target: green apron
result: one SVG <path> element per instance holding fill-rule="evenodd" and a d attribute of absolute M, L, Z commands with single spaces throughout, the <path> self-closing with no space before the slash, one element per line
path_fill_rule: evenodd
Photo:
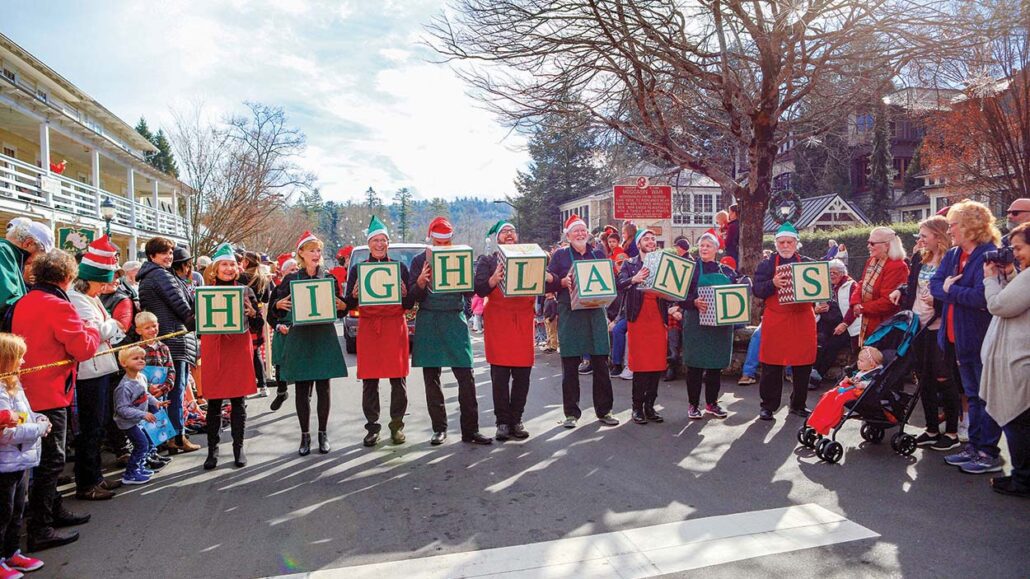
<path fill-rule="evenodd" d="M 464 313 L 463 295 L 459 293 L 435 294 L 430 291 L 427 296 L 420 304 L 416 315 L 415 334 L 413 341 L 411 366 L 415 367 L 438 368 L 473 368 L 473 355 L 467 319 Z"/>
<path fill-rule="evenodd" d="M 702 326 L 699 321 L 700 313 L 693 309 L 684 309 L 682 324 L 683 363 L 688 367 L 708 369 L 724 369 L 730 365 L 732 354 L 734 326 Z M 722 285 L 730 284 L 731 280 L 724 274 L 720 272 L 707 274 L 701 273 L 698 279 L 698 287 Z M 713 303 L 708 307 L 714 307 Z"/>
<path fill-rule="evenodd" d="M 558 299 L 558 337 L 560 357 L 579 357 L 585 355 L 599 355 L 606 356 L 610 354 L 610 345 L 608 327 L 608 322 L 604 308 L 572 310 L 567 291 L 561 293 L 564 299 Z"/>
<path fill-rule="evenodd" d="M 280 379 L 287 382 L 323 380 L 348 376 L 347 367 L 334 322 L 299 326 L 291 325 L 289 333 L 282 337 L 281 356 L 274 356 L 273 361 L 280 359 Z M 286 318 L 292 323 L 292 310 Z M 318 277 L 325 277 L 321 270 Z M 282 336 L 276 332 L 276 337 Z"/>
<path fill-rule="evenodd" d="M 274 329 L 273 327 L 271 343 L 271 362 L 273 366 L 282 366 L 285 359 L 284 351 L 287 337 Z M 280 322 L 286 325 L 292 325 L 292 311 L 286 313 L 285 318 Z"/>

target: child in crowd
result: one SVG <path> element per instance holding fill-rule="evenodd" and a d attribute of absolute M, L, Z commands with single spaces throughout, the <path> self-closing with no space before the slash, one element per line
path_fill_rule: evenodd
<path fill-rule="evenodd" d="M 843 378 L 836 387 L 832 388 L 824 394 L 808 419 L 808 426 L 812 427 L 817 433 L 826 436 L 839 423 L 844 411 L 845 404 L 859 398 L 864 390 L 882 369 L 883 355 L 878 349 L 867 345 L 858 352 L 857 371 L 853 376 Z"/>
<path fill-rule="evenodd" d="M 543 312 L 547 338 L 546 345 L 544 349 L 545 352 L 553 352 L 557 350 L 559 346 L 558 342 L 557 305 L 556 297 L 554 293 L 547 293 L 543 308 Z"/>
<path fill-rule="evenodd" d="M 120 351 L 118 355 L 119 362 L 125 372 L 114 393 L 114 419 L 117 426 L 126 434 L 134 447 L 121 482 L 126 485 L 136 485 L 148 483 L 154 471 L 146 468 L 146 460 L 150 453 L 151 447 L 148 437 L 139 426 L 141 419 L 151 423 L 156 422 L 156 418 L 152 412 L 161 407 L 169 405 L 169 401 L 159 402 L 148 390 L 148 386 L 142 372 L 146 366 L 146 350 L 137 346 Z"/>
<path fill-rule="evenodd" d="M 159 324 L 156 315 L 151 312 L 141 312 L 136 315 L 134 320 L 136 332 L 142 341 L 153 340 L 143 345 L 147 370 L 143 371 L 147 379 L 148 392 L 155 397 L 163 399 L 175 384 L 176 373 L 172 357 L 169 348 L 159 340 L 154 340 L 158 336 L 159 330 Z M 166 463 L 172 461 L 171 457 L 163 457 L 159 455 L 157 448 L 151 448 L 146 460 L 145 468 L 156 471 L 164 467 Z M 150 377 L 157 368 L 166 368 L 166 374 L 162 383 L 150 383 Z"/>
<path fill-rule="evenodd" d="M 45 565 L 40 560 L 22 555 L 19 549 L 21 527 L 28 486 L 28 472 L 40 463 L 41 451 L 40 439 L 49 433 L 51 425 L 46 416 L 32 412 L 17 375 L 1 378 L 0 397 L 0 579 L 14 579 L 22 577 L 22 573 L 39 569 Z M 27 348 L 23 339 L 13 334 L 0 333 L 0 374 L 17 372 L 22 365 Z"/>

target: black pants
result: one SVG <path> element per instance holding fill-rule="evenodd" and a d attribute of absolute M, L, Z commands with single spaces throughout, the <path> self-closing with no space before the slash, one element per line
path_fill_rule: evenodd
<path fill-rule="evenodd" d="M 1030 492 L 1030 409 L 1028 409 L 1007 424 L 1003 428 L 1010 451 L 1012 470 L 1012 478 L 1017 489 Z"/>
<path fill-rule="evenodd" d="M 265 366 L 260 354 L 258 347 L 255 347 L 253 354 L 253 362 L 256 379 L 256 386 L 260 389 L 266 387 Z"/>
<path fill-rule="evenodd" d="M 33 469 L 32 481 L 29 491 L 29 514 L 28 529 L 30 534 L 39 533 L 53 526 L 54 518 L 63 511 L 61 495 L 57 491 L 57 480 L 64 468 L 66 459 L 65 446 L 68 422 L 68 408 L 60 408 L 39 412 L 48 418 L 52 428 L 50 434 L 41 439 L 41 463 Z"/>
<path fill-rule="evenodd" d="M 231 434 L 234 447 L 242 447 L 244 438 L 246 419 L 246 406 L 244 397 L 229 398 L 231 404 L 230 421 Z M 221 417 L 221 410 L 223 403 L 223 399 L 208 399 L 206 424 L 208 445 L 209 449 L 215 448 L 220 443 Z"/>
<path fill-rule="evenodd" d="M 761 408 L 774 412 L 780 407 L 782 398 L 784 366 L 773 365 L 762 363 L 761 377 L 759 386 L 761 401 Z M 807 386 L 810 378 L 812 368 L 811 364 L 803 366 L 793 366 L 792 391 L 790 398 L 790 409 L 801 409 L 805 408 L 808 390 Z"/>
<path fill-rule="evenodd" d="M 632 382 L 632 407 L 634 411 L 642 412 L 645 408 L 652 411 L 658 394 L 658 389 L 661 377 L 664 372 L 658 371 L 656 372 L 634 372 Z"/>
<path fill-rule="evenodd" d="M 608 367 L 608 357 L 603 355 L 592 355 L 589 357 L 592 371 L 592 392 L 595 414 L 600 418 L 611 412 L 614 402 L 611 382 Z M 582 357 L 562 357 L 563 380 L 562 378 L 563 404 L 565 416 L 581 417 L 582 413 L 579 407 L 580 389 L 578 367 L 582 361 Z"/>
<path fill-rule="evenodd" d="M 700 406 L 700 398 L 703 382 L 705 389 L 705 400 L 707 404 L 712 404 L 718 402 L 721 386 L 721 369 L 711 369 L 688 367 L 687 369 L 686 382 L 688 390 L 689 405 Z"/>
<path fill-rule="evenodd" d="M 318 432 L 326 432 L 330 409 L 330 381 L 328 379 L 313 381 L 296 381 L 296 396 L 295 405 L 300 427 L 302 433 L 309 433 L 310 411 L 310 403 L 313 389 L 317 392 L 317 406 Z"/>
<path fill-rule="evenodd" d="M 940 432 L 938 409 L 943 409 L 945 417 L 945 432 L 956 436 L 961 409 L 961 380 L 957 373 L 957 365 L 940 348 L 937 341 L 939 330 L 926 330 L 920 335 L 919 342 L 915 346 L 918 354 L 916 371 L 920 387 L 920 396 L 928 433 Z"/>
<path fill-rule="evenodd" d="M 362 384 L 362 407 L 366 422 L 365 428 L 369 432 L 379 433 L 381 429 L 379 422 L 380 412 L 379 379 L 363 379 Z M 391 386 L 390 411 L 391 421 L 389 425 L 391 429 L 403 426 L 403 418 L 407 409 L 406 378 L 389 378 Z"/>
<path fill-rule="evenodd" d="M 0 473 L 0 534 L 0 557 L 7 558 L 13 555 L 20 547 L 20 531 L 28 483 L 28 470 L 6 473 Z"/>
<path fill-rule="evenodd" d="M 105 436 L 105 432 L 103 419 L 108 401 L 109 375 L 95 378 L 77 381 L 76 386 L 77 405 L 79 424 L 79 432 L 75 440 L 76 448 L 74 471 L 77 491 L 87 491 L 102 481 L 101 462 L 101 443 Z"/>
<path fill-rule="evenodd" d="M 825 378 L 826 374 L 833 365 L 837 358 L 839 352 L 846 348 L 850 350 L 851 346 L 851 337 L 846 330 L 839 335 L 834 335 L 831 333 L 827 335 L 820 335 L 816 361 L 814 365 L 814 369 L 821 377 Z"/>
<path fill-rule="evenodd" d="M 472 368 L 450 368 L 457 381 L 461 432 L 464 437 L 479 432 L 478 417 L 478 404 Z M 447 428 L 447 416 L 441 382 L 442 368 L 423 368 L 427 404 L 434 432 L 445 432 Z"/>
<path fill-rule="evenodd" d="M 274 370 L 276 387 L 276 395 L 284 394 L 288 394 L 288 383 L 280 379 L 281 373 L 280 366 L 274 366 Z"/>
<path fill-rule="evenodd" d="M 491 378 L 495 417 L 497 426 L 504 424 L 511 426 L 521 423 L 528 395 L 532 367 L 514 367 L 495 365 L 491 365 Z"/>
<path fill-rule="evenodd" d="M 129 453 L 130 449 L 128 444 L 128 440 L 124 432 L 115 424 L 113 419 L 114 409 L 114 386 L 108 388 L 108 398 L 104 417 L 105 439 L 106 444 L 110 451 L 117 456 Z M 109 385 L 116 385 L 124 374 L 124 372 L 120 371 L 110 377 Z"/>

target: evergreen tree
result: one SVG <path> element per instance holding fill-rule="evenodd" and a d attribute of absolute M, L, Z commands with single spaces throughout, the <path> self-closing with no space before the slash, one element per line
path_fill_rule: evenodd
<path fill-rule="evenodd" d="M 365 206 L 370 215 L 376 215 L 383 219 L 382 211 L 383 209 L 383 204 L 381 199 L 378 195 L 374 188 L 370 186 L 365 193 Z"/>
<path fill-rule="evenodd" d="M 395 194 L 393 198 L 396 205 L 397 227 L 401 242 L 407 241 L 407 235 L 409 230 L 411 218 L 411 207 L 412 195 L 409 189 L 405 187 L 398 190 Z"/>
<path fill-rule="evenodd" d="M 921 157 L 921 147 L 917 147 L 907 168 L 904 177 L 903 188 L 905 193 L 913 192 L 923 186 L 922 178 L 917 176 L 923 172 Z"/>
<path fill-rule="evenodd" d="M 888 108 L 881 100 L 875 114 L 872 141 L 872 148 L 869 159 L 869 168 L 868 181 L 870 192 L 869 217 L 875 223 L 888 223 L 890 219 L 889 210 L 892 199 L 893 162 L 890 147 Z"/>
<path fill-rule="evenodd" d="M 340 235 L 339 226 L 341 218 L 341 209 L 340 205 L 332 201 L 326 201 L 322 206 L 318 216 L 318 228 L 325 242 L 326 254 L 334 258 L 336 251 L 344 245 Z"/>
<path fill-rule="evenodd" d="M 445 217 L 449 219 L 451 215 L 450 204 L 444 199 L 440 197 L 431 199 L 429 205 L 430 214 L 430 219 L 440 216 Z"/>
<path fill-rule="evenodd" d="M 301 208 L 308 217 L 316 217 L 321 213 L 324 203 L 319 189 L 316 187 L 309 190 L 305 191 L 297 202 L 297 206 Z"/>
<path fill-rule="evenodd" d="M 158 149 L 157 153 L 152 153 L 152 158 L 147 161 L 154 167 L 163 172 L 174 177 L 178 178 L 179 174 L 178 168 L 172 152 L 170 144 L 162 130 L 159 129 L 152 142 Z"/>

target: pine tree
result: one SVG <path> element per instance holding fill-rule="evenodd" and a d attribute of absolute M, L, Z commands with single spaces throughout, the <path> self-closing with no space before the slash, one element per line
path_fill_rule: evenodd
<path fill-rule="evenodd" d="M 383 204 L 381 199 L 378 195 L 374 188 L 370 186 L 365 193 L 365 205 L 370 215 L 376 215 L 383 219 L 382 211 L 383 209 Z"/>
<path fill-rule="evenodd" d="M 905 193 L 909 193 L 923 186 L 923 181 L 921 177 L 917 177 L 923 172 L 921 157 L 921 147 L 917 147 L 907 168 L 904 177 L 903 188 Z"/>
<path fill-rule="evenodd" d="M 396 205 L 397 227 L 401 242 L 407 241 L 407 235 L 410 227 L 412 194 L 409 189 L 405 187 L 398 190 L 395 194 L 393 198 Z"/>
<path fill-rule="evenodd" d="M 318 228 L 324 239 L 326 248 L 326 253 L 331 256 L 335 256 L 335 252 L 343 246 L 343 242 L 340 235 L 339 228 L 341 217 L 340 205 L 332 201 L 328 201 L 322 204 L 318 217 Z"/>
<path fill-rule="evenodd" d="M 868 181 L 870 193 L 869 217 L 875 223 L 888 223 L 890 219 L 889 212 L 889 207 L 892 201 L 893 162 L 891 152 L 890 143 L 888 109 L 887 105 L 881 101 L 877 107 L 874 122 L 872 142 L 872 148 L 869 159 L 869 168 Z"/>
<path fill-rule="evenodd" d="M 177 178 L 179 175 L 177 164 L 173 155 L 170 144 L 162 130 L 159 129 L 152 142 L 158 148 L 158 152 L 151 154 L 154 156 L 148 162 L 162 172 Z"/>
<path fill-rule="evenodd" d="M 431 215 L 430 219 L 440 216 L 445 217 L 449 219 L 451 215 L 449 203 L 444 199 L 440 197 L 437 197 L 430 200 L 429 208 Z"/>

